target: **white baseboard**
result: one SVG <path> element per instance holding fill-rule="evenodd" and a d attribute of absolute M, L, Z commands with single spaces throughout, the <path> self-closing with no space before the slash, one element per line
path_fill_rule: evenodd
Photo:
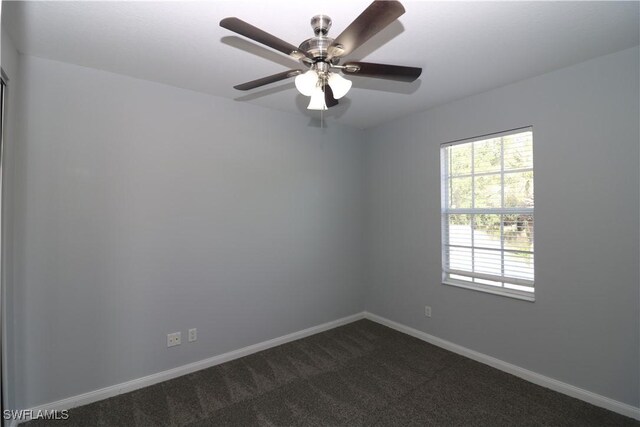
<path fill-rule="evenodd" d="M 344 325 L 364 318 L 364 312 L 356 314 L 322 324 L 289 334 L 206 359 L 129 381 L 42 405 L 26 410 L 35 413 L 39 411 L 64 410 L 88 404 L 142 388 L 220 364 L 312 335 Z M 27 419 L 9 421 L 8 426 L 13 427 Z"/>
<path fill-rule="evenodd" d="M 30 409 L 34 413 L 46 410 L 64 410 L 88 404 L 155 384 L 236 359 L 283 344 L 293 341 L 365 318 L 389 327 L 440 347 L 514 375 L 536 384 L 632 418 L 640 420 L 640 408 L 635 407 L 597 394 L 531 371 L 453 343 L 369 312 L 362 312 L 289 334 L 206 359 L 119 384 L 38 406 Z M 8 422 L 8 427 L 13 427 L 26 420 L 14 420 Z"/>
<path fill-rule="evenodd" d="M 533 383 L 598 406 L 640 421 L 640 408 L 629 405 L 583 389 L 531 371 L 445 340 L 366 311 L 363 316 L 368 319 L 417 338 L 437 346 L 477 361 L 526 380 Z"/>

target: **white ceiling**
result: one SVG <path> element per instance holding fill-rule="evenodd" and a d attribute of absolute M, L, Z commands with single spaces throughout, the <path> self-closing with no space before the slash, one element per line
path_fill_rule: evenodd
<path fill-rule="evenodd" d="M 233 89 L 233 85 L 299 66 L 289 57 L 257 45 L 218 26 L 223 17 L 236 16 L 295 45 L 314 35 L 308 22 L 313 15 L 323 13 L 332 17 L 334 25 L 329 35 L 335 37 L 371 2 L 367 0 L 288 0 L 250 1 L 248 0 L 197 2 L 4 2 L 2 22 L 22 53 L 101 69 L 303 115 L 319 114 L 305 110 L 308 99 L 298 94 L 290 80 L 244 93 Z M 640 26 L 640 2 L 433 2 L 402 0 L 407 12 L 400 19 L 355 51 L 347 59 L 424 67 L 419 80 L 411 84 L 353 77 L 354 86 L 342 103 L 327 113 L 341 123 L 364 128 L 444 103 L 639 44 Z"/>

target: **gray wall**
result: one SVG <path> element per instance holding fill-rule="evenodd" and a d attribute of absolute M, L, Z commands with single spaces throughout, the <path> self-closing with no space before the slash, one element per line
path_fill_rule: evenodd
<path fill-rule="evenodd" d="M 640 315 L 639 304 L 639 59 L 637 47 L 465 99 L 367 131 L 368 213 L 369 288 L 366 309 L 372 312 L 480 352 L 632 405 L 639 406 Z M 536 207 L 536 302 L 533 303 L 441 285 L 439 143 L 515 128 L 533 124 Z M 430 320 L 423 315 L 425 304 L 432 305 L 433 316 Z"/>
<path fill-rule="evenodd" d="M 31 57 L 21 57 L 20 151 L 12 160 L 20 171 L 10 185 L 18 195 L 15 201 L 16 259 L 14 307 L 15 312 L 14 353 L 15 408 L 30 407 L 151 374 L 360 312 L 363 308 L 362 255 L 363 160 L 360 131 L 334 125 L 324 130 L 308 125 L 309 119 L 105 72 Z M 183 331 L 183 345 L 166 349 L 166 333 Z M 198 343 L 187 343 L 186 329 L 198 327 Z"/>
<path fill-rule="evenodd" d="M 9 168 L 5 171 L 11 251 L 11 358 L 12 407 L 30 407 L 147 375 L 358 312 L 368 310 L 486 354 L 633 405 L 638 405 L 639 315 L 638 239 L 639 218 L 638 49 L 632 49 L 475 96 L 364 132 L 334 125 L 323 130 L 308 125 L 308 119 L 104 72 L 32 57 L 19 57 L 20 102 L 9 123 L 20 127 L 8 150 Z M 439 143 L 526 125 L 534 125 L 536 181 L 537 302 L 531 303 L 440 285 Z M 166 333 L 193 327 L 199 330 L 199 342 L 166 349 Z M 431 320 L 422 315 L 425 303 L 434 307 Z"/>
<path fill-rule="evenodd" d="M 9 79 L 5 101 L 6 111 L 5 115 L 3 149 L 3 179 L 6 184 L 14 181 L 13 177 L 15 173 L 15 164 L 7 159 L 15 158 L 16 148 L 16 121 L 19 75 L 19 57 L 12 40 L 3 29 L 1 35 L 1 66 Z M 8 185 L 4 185 L 2 189 L 4 193 L 3 197 L 2 214 L 3 228 L 2 233 L 6 247 L 2 248 L 3 263 L 2 268 L 2 274 L 5 278 L 4 294 L 0 299 L 2 300 L 4 317 L 2 324 L 5 331 L 5 338 L 11 337 L 7 332 L 12 330 L 14 317 L 13 312 L 13 283 L 11 279 L 13 271 L 13 251 L 9 250 L 14 237 L 14 230 L 10 225 L 13 219 L 12 198 L 16 193 L 11 192 Z M 3 370 L 3 378 L 8 378 L 4 383 L 3 397 L 6 408 L 13 408 L 13 377 L 7 367 L 14 365 L 14 352 L 9 352 L 8 348 L 13 348 L 13 343 L 11 339 L 3 344 L 4 361 Z"/>

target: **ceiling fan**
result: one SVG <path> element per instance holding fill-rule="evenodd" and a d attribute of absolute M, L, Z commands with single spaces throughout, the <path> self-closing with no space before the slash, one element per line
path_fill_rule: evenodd
<path fill-rule="evenodd" d="M 298 48 L 274 36 L 235 17 L 229 17 L 220 21 L 220 26 L 293 57 L 310 70 L 293 69 L 234 86 L 238 90 L 248 90 L 294 77 L 296 87 L 301 94 L 311 97 L 308 109 L 315 110 L 324 110 L 338 104 L 338 99 L 342 98 L 351 88 L 352 82 L 341 76 L 338 71 L 344 74 L 386 79 L 407 82 L 415 81 L 422 72 L 422 68 L 362 62 L 346 62 L 340 65 L 342 59 L 405 13 L 405 9 L 399 1 L 391 0 L 375 0 L 335 39 L 327 36 L 332 23 L 331 18 L 325 15 L 316 15 L 310 20 L 315 36 L 302 42 Z"/>

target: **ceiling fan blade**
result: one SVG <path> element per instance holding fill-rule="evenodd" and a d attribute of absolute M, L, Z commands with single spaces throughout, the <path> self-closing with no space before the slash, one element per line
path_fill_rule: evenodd
<path fill-rule="evenodd" d="M 328 59 L 335 57 L 339 57 L 346 56 L 405 13 L 405 9 L 399 1 L 391 0 L 376 0 L 366 8 L 333 42 L 328 48 Z"/>
<path fill-rule="evenodd" d="M 331 88 L 328 84 L 325 84 L 323 88 L 325 97 L 325 103 L 328 109 L 340 103 L 334 97 L 333 92 Z"/>
<path fill-rule="evenodd" d="M 349 62 L 344 64 L 343 73 L 351 75 L 361 76 L 408 82 L 414 82 L 421 74 L 422 68 L 383 64 L 360 62 Z"/>
<path fill-rule="evenodd" d="M 220 20 L 220 26 L 234 32 L 244 36 L 257 42 L 265 45 L 285 54 L 293 57 L 298 60 L 306 57 L 311 59 L 311 56 L 306 52 L 302 51 L 298 48 L 250 24 L 235 17 L 230 17 Z"/>
<path fill-rule="evenodd" d="M 248 82 L 234 86 L 235 89 L 244 91 L 252 89 L 292 77 L 296 76 L 304 72 L 301 70 L 289 70 L 276 74 L 272 75 Z"/>

